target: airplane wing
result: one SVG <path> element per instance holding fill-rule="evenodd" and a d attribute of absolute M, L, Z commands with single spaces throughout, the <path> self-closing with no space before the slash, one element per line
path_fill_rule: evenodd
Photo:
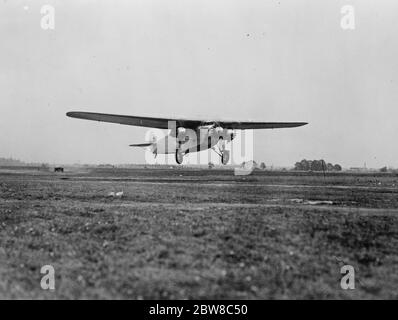
<path fill-rule="evenodd" d="M 175 121 L 178 128 L 179 127 L 192 128 L 196 128 L 201 125 L 201 121 L 192 120 L 159 118 L 147 117 L 134 116 L 120 115 L 108 114 L 85 112 L 68 112 L 66 115 L 70 117 L 89 120 L 121 124 L 135 126 L 147 127 L 163 129 L 169 129 L 168 125 L 169 121 Z"/>
<path fill-rule="evenodd" d="M 166 118 L 143 117 L 135 116 L 121 115 L 85 112 L 68 112 L 66 115 L 70 117 L 89 120 L 135 126 L 147 127 L 163 129 L 169 129 L 169 121 L 175 121 L 177 127 L 182 127 L 192 129 L 196 129 L 201 126 L 209 125 L 220 126 L 226 129 L 264 129 L 287 128 L 302 126 L 308 124 L 305 122 L 258 122 L 246 121 L 242 122 L 230 121 L 219 121 L 197 120 L 178 119 Z"/>
<path fill-rule="evenodd" d="M 249 121 L 241 122 L 224 122 L 222 121 L 217 123 L 223 128 L 230 129 L 237 129 L 241 130 L 248 129 L 268 129 L 285 128 L 289 128 L 302 126 L 308 124 L 307 122 L 253 122 Z"/>

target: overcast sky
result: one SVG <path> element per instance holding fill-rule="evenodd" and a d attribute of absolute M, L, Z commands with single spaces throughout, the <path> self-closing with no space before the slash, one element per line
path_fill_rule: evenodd
<path fill-rule="evenodd" d="M 361 166 L 366 162 L 369 167 L 398 166 L 398 39 L 398 1 L 281 0 L 277 1 L 186 0 L 120 1 L 70 0 L 66 1 L 36 0 L 1 0 L 0 9 L 0 157 L 14 157 L 25 161 L 67 163 L 144 163 L 144 150 L 128 148 L 129 144 L 144 141 L 146 129 L 66 118 L 65 113 L 71 110 L 154 116 L 197 118 L 220 118 L 265 121 L 307 121 L 309 125 L 295 129 L 261 130 L 255 133 L 255 160 L 276 165 L 292 165 L 300 159 L 324 159 L 347 167 Z M 40 8 L 47 3 L 55 7 L 55 30 L 42 30 Z M 340 25 L 342 5 L 354 5 L 356 30 L 343 30 Z"/>

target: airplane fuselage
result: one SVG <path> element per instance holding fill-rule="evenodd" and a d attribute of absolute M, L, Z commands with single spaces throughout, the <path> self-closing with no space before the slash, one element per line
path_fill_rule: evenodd
<path fill-rule="evenodd" d="M 170 134 L 155 142 L 153 147 L 157 154 L 174 154 L 178 148 L 183 154 L 193 152 L 197 152 L 212 148 L 216 145 L 226 142 L 231 142 L 234 138 L 234 133 L 230 130 L 219 128 L 201 128 L 196 130 L 185 129 L 177 133 L 176 135 Z"/>

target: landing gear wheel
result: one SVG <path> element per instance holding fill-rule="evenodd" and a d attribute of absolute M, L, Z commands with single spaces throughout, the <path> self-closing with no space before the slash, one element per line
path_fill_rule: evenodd
<path fill-rule="evenodd" d="M 223 165 L 226 165 L 228 163 L 229 159 L 229 151 L 223 151 L 221 155 L 221 161 Z"/>
<path fill-rule="evenodd" d="M 177 164 L 182 164 L 183 160 L 183 152 L 182 154 L 181 150 L 177 149 L 175 153 L 175 159 Z"/>

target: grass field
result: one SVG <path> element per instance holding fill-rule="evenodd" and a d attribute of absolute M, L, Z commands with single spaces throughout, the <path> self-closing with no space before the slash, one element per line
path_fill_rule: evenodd
<path fill-rule="evenodd" d="M 370 175 L 336 174 L 323 176 L 318 174 L 261 172 L 257 170 L 253 176 L 235 176 L 228 170 L 156 169 L 103 169 L 59 174 L 39 172 L 0 170 L 0 298 L 30 298 L 57 299 L 62 298 L 127 299 L 194 299 L 278 299 L 379 298 L 398 299 L 398 176 L 387 174 Z M 340 267 L 346 263 L 354 266 L 356 274 L 356 290 L 342 290 L 340 286 Z M 49 264 L 55 267 L 56 289 L 51 292 L 40 288 L 40 267 Z M 109 192 L 123 191 L 123 198 L 108 197 Z"/>

